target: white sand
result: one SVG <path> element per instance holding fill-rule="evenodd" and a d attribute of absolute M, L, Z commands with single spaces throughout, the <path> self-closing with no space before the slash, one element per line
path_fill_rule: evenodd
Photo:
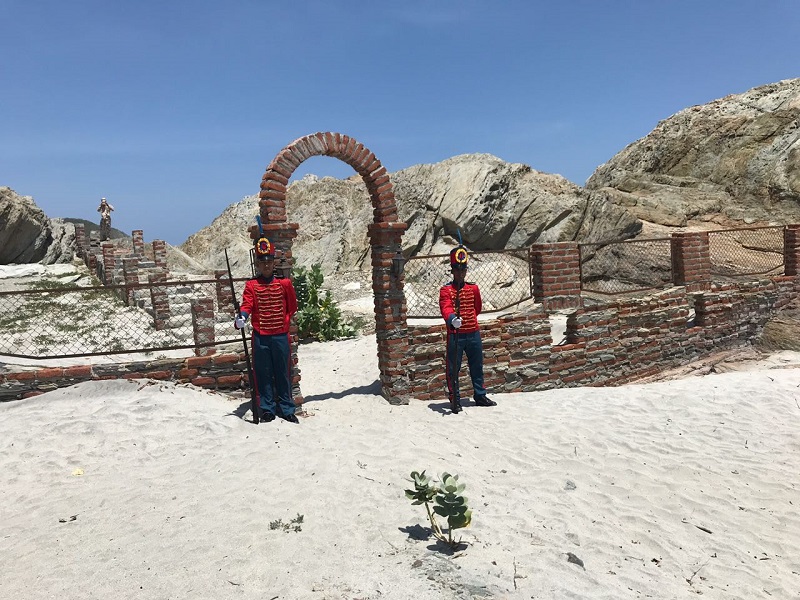
<path fill-rule="evenodd" d="M 444 402 L 391 406 L 378 396 L 374 337 L 301 347 L 300 355 L 307 416 L 298 426 L 282 421 L 255 426 L 237 416 L 242 401 L 184 386 L 142 381 L 89 382 L 0 407 L 0 599 L 88 598 L 403 599 L 475 598 L 692 598 L 800 598 L 800 368 L 738 372 L 616 388 L 582 388 L 523 394 L 494 394 L 500 406 L 488 409 L 468 405 L 461 415 L 447 414 Z M 410 471 L 426 469 L 436 476 L 445 470 L 460 474 L 473 510 L 473 526 L 458 533 L 468 545 L 454 555 L 428 538 L 426 511 L 403 497 Z M 303 515 L 300 532 L 270 529 L 270 521 L 286 522 Z M 582 561 L 583 567 L 568 561 L 568 552 Z"/>

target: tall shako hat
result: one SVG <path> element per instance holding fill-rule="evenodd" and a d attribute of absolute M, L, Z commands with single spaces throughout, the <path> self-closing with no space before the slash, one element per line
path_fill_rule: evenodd
<path fill-rule="evenodd" d="M 256 260 L 266 260 L 275 257 L 275 247 L 264 234 L 260 216 L 257 216 L 256 219 L 258 224 L 259 236 L 254 245 L 254 254 Z"/>
<path fill-rule="evenodd" d="M 462 242 L 461 237 L 460 230 L 458 230 L 459 245 L 450 251 L 450 263 L 451 269 L 467 269 L 467 265 L 469 258 L 467 251 Z"/>

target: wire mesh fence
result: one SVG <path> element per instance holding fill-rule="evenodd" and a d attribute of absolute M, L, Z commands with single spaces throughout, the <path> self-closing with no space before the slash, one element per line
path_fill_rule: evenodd
<path fill-rule="evenodd" d="M 664 288 L 672 286 L 671 245 L 671 238 L 650 238 L 579 244 L 581 268 L 581 291 L 604 295 L 628 294 Z"/>
<path fill-rule="evenodd" d="M 501 311 L 533 297 L 532 279 L 528 248 L 491 251 L 481 251 L 471 252 L 467 280 L 477 284 L 480 288 L 484 313 Z M 438 301 L 440 288 L 452 280 L 449 261 L 449 254 L 410 257 L 407 261 L 404 270 L 405 278 L 404 289 L 407 306 L 407 316 L 417 318 L 440 318 Z"/>
<path fill-rule="evenodd" d="M 712 276 L 717 281 L 755 275 L 769 275 L 782 273 L 784 265 L 784 226 L 770 226 L 748 228 L 717 230 L 709 231 L 709 250 Z"/>
<path fill-rule="evenodd" d="M 83 286 L 43 277 L 23 289 L 0 292 L 0 355 L 28 358 L 59 358 L 190 349 L 242 342 L 240 336 L 231 326 L 234 308 L 228 278 L 173 281 L 155 280 L 142 273 L 126 284 Z M 582 292 L 591 295 L 625 295 L 670 287 L 673 281 L 670 238 L 649 238 L 579 244 Z M 708 231 L 711 273 L 714 280 L 781 273 L 784 266 L 784 226 Z M 472 252 L 467 279 L 479 285 L 486 314 L 506 310 L 533 297 L 533 276 L 529 248 Z M 439 289 L 451 280 L 448 254 L 409 257 L 405 265 L 405 292 L 408 318 L 439 318 Z M 201 305 L 206 329 L 212 329 L 212 336 L 197 336 L 197 306 Z M 233 280 L 239 298 L 246 278 Z"/>
<path fill-rule="evenodd" d="M 78 287 L 51 279 L 42 279 L 21 290 L 0 292 L 0 355 L 34 359 L 59 358 L 186 349 L 240 342 L 241 338 L 232 327 L 233 308 L 228 280 L 211 280 L 156 282 L 143 284 L 88 287 Z M 202 306 L 214 332 L 213 340 L 198 339 L 196 323 L 192 310 L 192 304 Z M 239 295 L 243 288 L 243 280 L 234 280 Z M 213 315 L 209 317 L 209 309 L 213 309 Z"/>

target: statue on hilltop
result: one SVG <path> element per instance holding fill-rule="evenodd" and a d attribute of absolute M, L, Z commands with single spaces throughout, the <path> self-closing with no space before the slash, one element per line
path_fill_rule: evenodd
<path fill-rule="evenodd" d="M 110 239 L 111 219 L 111 212 L 114 211 L 114 207 L 107 202 L 106 198 L 103 197 L 97 210 L 101 214 L 100 225 L 100 241 L 104 241 Z"/>

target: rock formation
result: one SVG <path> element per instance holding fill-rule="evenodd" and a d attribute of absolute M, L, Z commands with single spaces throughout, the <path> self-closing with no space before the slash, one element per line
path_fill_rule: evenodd
<path fill-rule="evenodd" d="M 459 228 L 465 244 L 473 250 L 496 249 L 526 246 L 537 241 L 600 240 L 633 236 L 640 230 L 640 223 L 624 210 L 607 201 L 605 191 L 591 194 L 560 176 L 541 173 L 521 164 L 510 164 L 488 154 L 460 155 L 437 164 L 419 165 L 391 174 L 400 218 L 410 225 L 403 239 L 405 255 L 443 253 L 449 251 Z M 356 176 L 345 180 L 308 176 L 290 185 L 287 191 L 287 208 L 290 221 L 301 225 L 292 252 L 300 265 L 321 264 L 325 274 L 370 268 L 367 225 L 372 222 L 372 207 L 363 182 Z M 208 227 L 190 237 L 180 248 L 198 260 L 211 256 L 214 269 L 223 267 L 222 249 L 226 247 L 236 255 L 237 273 L 246 265 L 250 242 L 245 233 L 259 211 L 257 197 L 251 196 L 229 207 Z"/>
<path fill-rule="evenodd" d="M 417 165 L 391 174 L 400 218 L 410 225 L 403 238 L 405 256 L 445 253 L 452 245 L 459 229 L 468 248 L 479 250 L 525 247 L 533 243 L 571 240 L 594 242 L 633 237 L 642 230 L 642 220 L 663 227 L 684 227 L 698 221 L 714 221 L 734 227 L 756 222 L 780 223 L 800 222 L 800 78 L 767 85 L 687 109 L 659 123 L 651 133 L 632 144 L 596 170 L 583 189 L 560 176 L 538 172 L 527 165 L 507 163 L 489 154 L 462 155 L 434 164 Z M 292 183 L 287 190 L 288 221 L 301 225 L 292 250 L 298 265 L 321 264 L 325 274 L 370 270 L 367 226 L 372 220 L 372 209 L 363 181 L 356 175 L 346 180 L 308 176 Z M 49 220 L 29 197 L 20 197 L 8 188 L 0 188 L 0 263 L 69 260 L 70 225 Z M 187 254 L 184 261 L 190 270 L 225 268 L 223 249 L 228 249 L 236 276 L 248 275 L 250 241 L 245 232 L 258 212 L 258 198 L 253 195 L 227 207 L 209 226 L 189 237 L 179 249 Z"/>
<path fill-rule="evenodd" d="M 45 255 L 40 262 L 45 264 L 68 263 L 72 261 L 75 255 L 76 248 L 75 239 L 75 229 L 74 224 L 68 222 L 64 219 L 58 218 L 50 220 L 52 233 L 51 234 L 52 241 L 47 247 Z"/>
<path fill-rule="evenodd" d="M 691 219 L 714 220 L 739 226 L 755 222 L 789 223 L 800 221 L 800 79 L 793 79 L 755 88 L 741 94 L 731 95 L 704 105 L 688 108 L 659 123 L 651 133 L 630 145 L 596 170 L 585 186 L 588 190 L 605 192 L 614 203 L 627 209 L 641 219 L 669 226 L 685 226 Z"/>
<path fill-rule="evenodd" d="M 46 256 L 48 248 L 53 240 L 53 232 L 51 222 L 42 210 L 38 207 L 30 196 L 20 196 L 13 190 L 7 187 L 0 187 L 0 264 L 25 263 L 38 262 Z"/>

